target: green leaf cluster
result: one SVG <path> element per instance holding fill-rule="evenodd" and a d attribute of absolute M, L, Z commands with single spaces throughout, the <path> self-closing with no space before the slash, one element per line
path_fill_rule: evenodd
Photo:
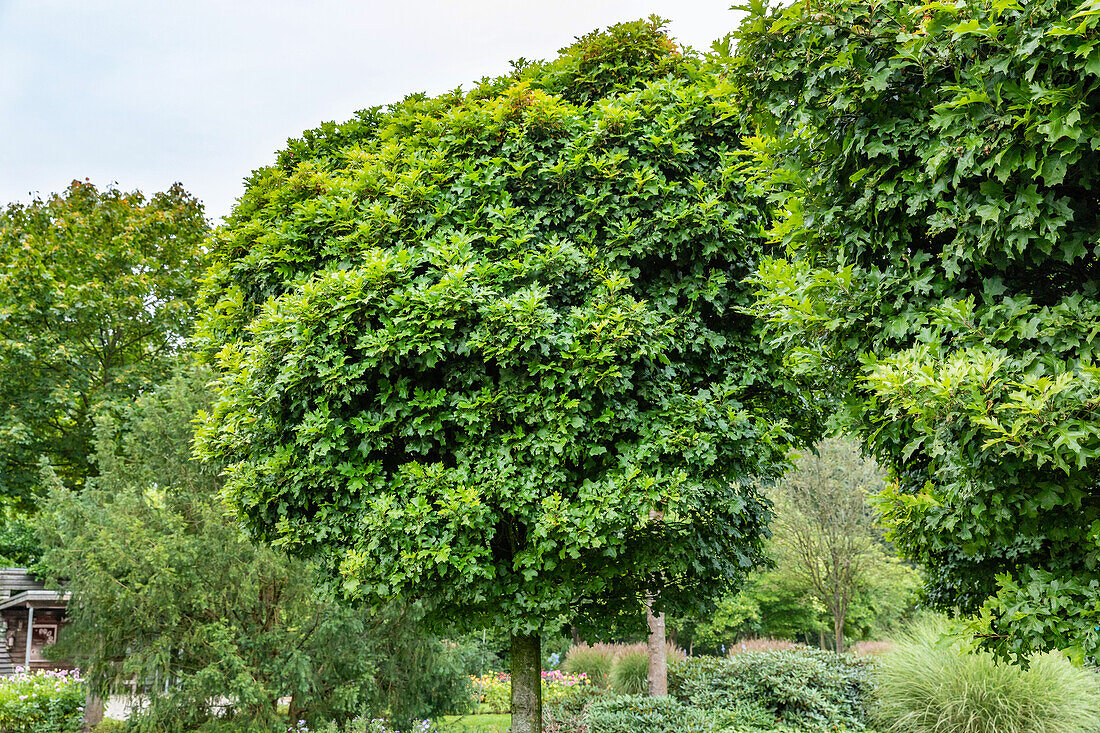
<path fill-rule="evenodd" d="M 101 696 L 138 692 L 149 696 L 149 704 L 130 723 L 131 730 L 161 733 L 191 729 L 222 714 L 246 724 L 287 726 L 277 713 L 277 700 L 290 697 L 289 721 L 343 719 L 366 713 L 402 721 L 446 712 L 468 700 L 467 684 L 456 659 L 438 643 L 418 632 L 419 609 L 393 605 L 376 611 L 343 607 L 317 594 L 315 571 L 307 564 L 244 538 L 221 501 L 217 467 L 191 459 L 192 424 L 198 409 L 210 405 L 209 370 L 190 366 L 120 410 L 117 418 L 101 418 L 97 427 L 96 475 L 80 493 L 57 485 L 38 517 L 47 550 L 39 569 L 71 594 L 69 620 L 53 650 L 59 658 L 80 665 L 90 686 Z"/>
<path fill-rule="evenodd" d="M 1100 328 L 1100 222 L 1096 209 L 1100 143 L 1100 13 L 1092 2 L 985 0 L 912 4 L 898 1 L 808 0 L 780 9 L 757 8 L 738 32 L 739 57 L 730 61 L 749 114 L 763 132 L 752 144 L 757 171 L 776 208 L 772 235 L 786 250 L 760 267 L 758 313 L 768 319 L 773 347 L 788 351 L 788 364 L 820 377 L 822 387 L 842 396 L 842 415 L 897 480 L 882 500 L 898 547 L 928 568 L 928 598 L 938 606 L 973 611 L 990 599 L 980 632 L 1001 652 L 1020 654 L 1039 648 L 1076 648 L 1095 658 L 1100 652 L 1094 597 L 1099 581 L 1100 386 L 1095 349 Z"/>
<path fill-rule="evenodd" d="M 295 552 L 319 557 L 349 597 L 429 599 L 434 617 L 528 634 L 554 619 L 623 615 L 639 620 L 647 588 L 669 609 L 690 606 L 736 581 L 759 562 L 767 517 L 765 503 L 744 478 L 776 473 L 789 444 L 813 435 L 818 417 L 781 373 L 778 356 L 761 347 L 744 278 L 755 270 L 762 250 L 761 202 L 746 188 L 740 167 L 741 113 L 728 82 L 672 43 L 653 20 L 624 24 L 580 39 L 554 62 L 517 65 L 513 75 L 437 97 L 416 96 L 307 133 L 254 175 L 226 226 L 216 232 L 202 299 L 200 340 L 218 368 L 217 402 L 202 422 L 199 451 L 228 463 L 227 495 L 253 532 Z"/>
<path fill-rule="evenodd" d="M 199 202 L 177 185 L 146 199 L 140 192 L 124 193 L 112 188 L 99 190 L 89 182 L 74 181 L 66 191 L 26 205 L 13 204 L 0 210 L 0 498 L 26 507 L 40 492 L 40 460 L 44 459 L 69 487 L 79 488 L 96 471 L 92 460 L 94 415 L 128 399 L 166 377 L 184 337 L 189 334 L 194 316 L 194 298 L 202 268 L 201 242 L 208 228 Z"/>

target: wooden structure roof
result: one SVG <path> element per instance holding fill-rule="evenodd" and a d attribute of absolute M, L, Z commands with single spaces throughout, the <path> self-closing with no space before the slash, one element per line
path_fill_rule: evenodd
<path fill-rule="evenodd" d="M 60 623 L 70 595 L 45 589 L 43 584 L 35 579 L 24 568 L 0 568 L 0 676 L 13 674 L 16 666 L 22 666 L 29 653 L 28 637 L 30 633 L 35 611 L 39 609 L 47 610 L 54 621 Z M 34 664 L 35 667 L 52 665 Z M 12 638 L 17 643 L 10 645 Z"/>

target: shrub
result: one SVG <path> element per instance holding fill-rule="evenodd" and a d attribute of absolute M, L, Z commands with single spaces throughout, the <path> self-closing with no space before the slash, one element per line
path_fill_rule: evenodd
<path fill-rule="evenodd" d="M 890 652 L 895 648 L 895 644 L 890 641 L 858 641 L 851 645 L 848 650 L 850 653 L 862 656 L 870 655 L 877 656 Z"/>
<path fill-rule="evenodd" d="M 551 700 L 544 701 L 543 713 L 544 733 L 588 733 L 586 710 L 589 705 L 596 700 L 611 695 L 605 688 L 592 685 L 579 685 L 563 690 L 562 694 Z"/>
<path fill-rule="evenodd" d="M 1077 668 L 1062 656 L 1052 653 L 1031 658 L 1027 669 L 996 660 L 991 653 L 971 651 L 961 644 L 945 642 L 943 622 L 923 624 L 898 641 L 895 650 L 882 658 L 879 676 L 877 715 L 888 730 L 903 733 L 1092 733 L 1100 728 L 1100 690 L 1094 673 Z"/>
<path fill-rule="evenodd" d="M 591 684 L 599 686 L 606 686 L 615 654 L 616 646 L 608 644 L 580 644 L 570 648 L 562 664 L 562 670 L 567 673 L 579 675 L 584 674 Z"/>
<path fill-rule="evenodd" d="M 94 728 L 94 733 L 121 733 L 125 728 L 125 722 L 111 718 L 105 718 Z"/>
<path fill-rule="evenodd" d="M 735 711 L 707 710 L 687 705 L 671 697 L 619 696 L 615 695 L 597 699 L 588 706 L 586 717 L 588 733 L 717 733 L 724 730 L 730 733 L 745 731 L 748 722 Z"/>
<path fill-rule="evenodd" d="M 730 656 L 747 652 L 755 652 L 784 651 L 802 648 L 802 645 L 786 640 L 767 638 L 748 638 L 731 645 L 728 650 Z"/>
<path fill-rule="evenodd" d="M 0 678 L 0 730 L 4 733 L 75 733 L 81 729 L 83 721 L 83 707 L 86 696 L 86 688 L 78 672 L 55 671 L 40 671 L 31 673 L 20 673 L 7 678 Z"/>
<path fill-rule="evenodd" d="M 707 709 L 741 710 L 750 705 L 779 721 L 797 726 L 816 728 L 852 727 L 863 728 L 867 721 L 867 708 L 872 696 L 871 660 L 807 648 L 770 652 L 748 652 L 728 658 L 697 657 L 670 664 L 670 692 L 679 699 L 694 706 Z"/>
<path fill-rule="evenodd" d="M 634 644 L 602 644 L 573 646 L 566 657 L 562 669 L 578 674 L 582 672 L 593 685 L 610 687 L 620 694 L 640 694 L 647 691 L 649 684 L 649 647 L 644 643 Z M 683 649 L 670 643 L 667 648 L 669 661 L 678 661 L 684 658 Z"/>
<path fill-rule="evenodd" d="M 341 725 L 333 722 L 320 726 L 315 733 L 438 733 L 438 728 L 429 720 L 421 720 L 399 731 L 392 728 L 386 720 L 360 717 L 348 721 Z M 299 733 L 297 729 L 291 728 L 287 733 Z M 308 733 L 308 729 L 299 732 Z"/>
<path fill-rule="evenodd" d="M 510 709 L 510 676 L 505 673 L 490 673 L 471 677 L 471 688 L 475 702 L 483 704 L 490 713 L 507 713 Z"/>

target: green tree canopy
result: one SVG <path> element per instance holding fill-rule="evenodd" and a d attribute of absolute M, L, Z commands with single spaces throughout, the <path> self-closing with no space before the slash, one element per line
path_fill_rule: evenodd
<path fill-rule="evenodd" d="M 25 205 L 13 204 L 0 212 L 0 497 L 26 504 L 39 487 L 40 461 L 44 458 L 69 487 L 79 487 L 95 469 L 91 459 L 94 414 L 106 405 L 126 400 L 165 377 L 182 340 L 190 331 L 202 262 L 201 243 L 207 229 L 201 205 L 178 185 L 150 197 L 109 188 L 101 191 L 90 183 L 75 181 L 65 192 Z"/>
<path fill-rule="evenodd" d="M 758 562 L 767 514 L 763 501 L 743 478 L 776 471 L 790 442 L 813 431 L 813 416 L 780 374 L 778 358 L 761 348 L 743 280 L 760 258 L 762 218 L 738 171 L 739 111 L 724 80 L 705 73 L 652 23 L 637 22 L 581 39 L 555 62 L 518 67 L 514 75 L 436 98 L 417 96 L 293 140 L 276 165 L 258 170 L 227 225 L 217 233 L 204 297 L 201 336 L 217 358 L 219 399 L 199 434 L 202 451 L 229 461 L 227 492 L 253 531 L 290 549 L 322 557 L 350 596 L 426 598 L 436 616 L 474 625 L 497 624 L 524 638 L 557 618 L 623 615 L 641 621 L 646 590 L 658 593 L 660 608 L 687 607 L 736 581 Z"/>
<path fill-rule="evenodd" d="M 98 421 L 95 460 L 100 472 L 78 493 L 58 485 L 38 517 L 47 551 L 40 566 L 56 584 L 72 593 L 66 625 L 55 653 L 79 665 L 99 695 L 123 691 L 135 680 L 150 687 L 151 703 L 136 722 L 139 730 L 171 731 L 188 729 L 210 718 L 228 698 L 231 708 L 223 713 L 263 724 L 277 721 L 277 699 L 291 696 L 289 721 L 343 719 L 363 714 L 392 716 L 402 726 L 413 718 L 443 713 L 467 696 L 465 680 L 440 643 L 417 633 L 418 610 L 391 605 L 379 614 L 343 607 L 316 595 L 314 570 L 276 550 L 246 541 L 221 501 L 217 468 L 191 459 L 192 424 L 198 410 L 210 404 L 209 370 L 187 367 L 163 384 Z"/>
<path fill-rule="evenodd" d="M 809 0 L 776 10 L 757 9 L 740 29 L 737 67 L 741 90 L 766 135 L 755 148 L 779 210 L 773 233 L 788 252 L 762 265 L 760 313 L 769 318 L 775 345 L 827 387 L 848 393 L 845 415 L 877 458 L 891 469 L 897 485 L 884 499 L 898 547 L 927 566 L 929 600 L 945 608 L 985 609 L 978 631 L 1004 653 L 1058 646 L 1100 655 L 1100 389 L 1095 352 L 1100 325 L 1097 201 L 1100 165 L 1100 49 L 1096 37 L 1100 16 L 1092 2 L 981 0 L 911 5 L 898 1 Z"/>

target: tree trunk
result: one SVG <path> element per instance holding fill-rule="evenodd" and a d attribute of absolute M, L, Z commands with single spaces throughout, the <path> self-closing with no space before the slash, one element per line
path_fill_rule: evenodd
<path fill-rule="evenodd" d="M 511 733 L 542 733 L 541 658 L 541 641 L 539 635 L 513 635 L 511 641 Z"/>
<path fill-rule="evenodd" d="M 845 644 L 843 627 L 844 625 L 844 617 L 838 614 L 834 619 L 834 627 L 835 649 L 836 653 L 839 654 L 843 653 L 845 649 Z"/>
<path fill-rule="evenodd" d="M 825 631 L 823 627 L 819 627 L 819 648 L 822 650 L 827 650 L 825 636 Z"/>
<path fill-rule="evenodd" d="M 655 594 L 651 592 L 647 596 L 646 606 L 647 622 L 649 630 L 648 645 L 649 668 L 648 673 L 648 692 L 650 696 L 657 697 L 667 696 L 667 651 L 665 617 L 663 613 L 654 615 L 653 609 Z M 663 511 L 652 508 L 649 512 L 649 521 L 657 523 L 663 522 Z"/>
<path fill-rule="evenodd" d="M 667 653 L 665 615 L 652 613 L 653 598 L 651 595 L 647 602 L 647 620 L 649 629 L 648 646 L 649 665 L 648 680 L 648 692 L 650 696 L 657 697 L 667 696 Z"/>
<path fill-rule="evenodd" d="M 85 733 L 89 733 L 95 729 L 103 720 L 105 711 L 104 701 L 89 690 L 87 693 L 84 707 L 83 730 Z"/>
<path fill-rule="evenodd" d="M 574 646 L 580 646 L 582 642 L 579 632 L 578 628 L 575 626 L 571 626 L 572 641 Z"/>

